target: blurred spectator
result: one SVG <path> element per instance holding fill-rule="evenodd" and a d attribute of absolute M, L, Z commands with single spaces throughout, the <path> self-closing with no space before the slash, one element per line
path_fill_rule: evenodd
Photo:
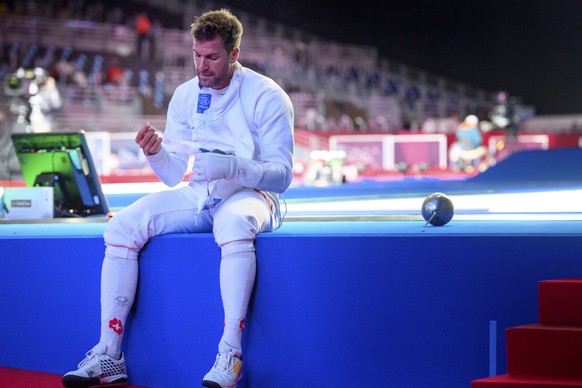
<path fill-rule="evenodd" d="M 119 61 L 117 57 L 113 57 L 110 61 L 110 63 L 105 72 L 105 78 L 104 93 L 109 101 L 120 102 L 127 102 L 130 98 L 130 81 L 133 76 L 133 72 L 129 69 L 126 70 L 119 65 Z"/>
<path fill-rule="evenodd" d="M 456 140 L 451 146 L 449 150 L 449 159 L 451 164 L 451 168 L 456 171 L 466 171 L 470 173 L 474 171 L 474 167 L 479 166 L 481 171 L 485 170 L 483 165 L 487 152 L 486 148 L 483 145 L 483 138 L 479 124 L 479 119 L 474 115 L 468 115 L 462 123 L 460 123 L 456 132 Z"/>
<path fill-rule="evenodd" d="M 433 134 L 438 132 L 439 120 L 437 116 L 433 115 L 429 117 L 422 123 L 421 128 L 421 132 L 424 133 L 429 134 Z"/>
<path fill-rule="evenodd" d="M 497 95 L 497 103 L 490 114 L 493 125 L 505 131 L 509 139 L 510 140 L 514 140 L 517 135 L 518 130 L 519 116 L 515 113 L 514 108 L 507 93 L 508 92 L 500 91 Z"/>
<path fill-rule="evenodd" d="M 70 83 L 75 72 L 75 66 L 69 58 L 65 57 L 61 57 L 54 66 L 53 71 L 53 75 L 57 81 L 61 84 L 66 84 Z"/>
<path fill-rule="evenodd" d="M 146 12 L 140 12 L 135 21 L 135 30 L 137 37 L 137 55 L 139 60 L 143 59 L 148 60 L 153 57 L 154 48 L 153 35 L 151 34 L 151 30 L 152 24 Z"/>
<path fill-rule="evenodd" d="M 119 65 L 119 61 L 117 57 L 113 57 L 110 61 L 109 65 L 106 70 L 106 78 L 105 80 L 107 84 L 114 85 L 122 85 L 125 81 L 125 70 Z"/>
<path fill-rule="evenodd" d="M 82 88 L 87 88 L 89 84 L 89 81 L 87 75 L 83 69 L 81 68 L 76 68 L 72 78 L 73 78 L 73 80 L 74 84 Z"/>

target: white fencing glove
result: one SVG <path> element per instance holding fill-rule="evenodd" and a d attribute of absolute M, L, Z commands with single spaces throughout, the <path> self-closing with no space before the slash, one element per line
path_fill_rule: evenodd
<path fill-rule="evenodd" d="M 205 182 L 220 179 L 233 180 L 239 184 L 246 187 L 255 188 L 263 176 L 263 169 L 260 163 L 256 161 L 235 156 L 213 152 L 200 152 L 195 154 L 194 166 L 192 170 L 194 174 L 190 175 L 190 181 L 197 182 Z"/>

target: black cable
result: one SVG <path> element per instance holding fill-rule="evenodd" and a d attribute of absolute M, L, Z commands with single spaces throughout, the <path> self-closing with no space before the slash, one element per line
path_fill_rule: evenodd
<path fill-rule="evenodd" d="M 12 171 L 10 167 L 10 154 L 13 149 L 15 149 L 14 145 L 11 141 L 11 145 L 6 155 L 6 167 L 8 174 L 8 181 L 11 182 L 12 180 Z"/>

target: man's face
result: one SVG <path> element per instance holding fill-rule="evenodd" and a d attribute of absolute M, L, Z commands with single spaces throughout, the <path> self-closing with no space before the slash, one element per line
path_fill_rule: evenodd
<path fill-rule="evenodd" d="M 227 52 L 219 36 L 212 40 L 206 41 L 198 41 L 194 39 L 193 44 L 193 56 L 198 77 L 201 86 L 216 89 L 221 89 L 229 85 L 234 69 L 234 65 L 238 56 L 238 48 L 234 49 L 231 55 Z"/>

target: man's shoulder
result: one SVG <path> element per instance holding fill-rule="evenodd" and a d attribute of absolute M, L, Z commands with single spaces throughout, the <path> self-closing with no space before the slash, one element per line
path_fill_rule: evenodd
<path fill-rule="evenodd" d="M 288 98 L 287 94 L 282 87 L 271 78 L 247 67 L 241 67 L 241 72 L 244 80 L 241 86 L 241 94 L 246 92 L 251 93 L 256 96 L 259 93 L 273 94 L 285 96 Z"/>
<path fill-rule="evenodd" d="M 273 80 L 269 77 L 258 72 L 252 69 L 247 67 L 241 66 L 241 71 L 244 79 L 243 88 L 247 84 L 251 84 L 256 87 L 258 85 L 263 85 L 264 87 L 277 89 L 281 87 Z"/>

